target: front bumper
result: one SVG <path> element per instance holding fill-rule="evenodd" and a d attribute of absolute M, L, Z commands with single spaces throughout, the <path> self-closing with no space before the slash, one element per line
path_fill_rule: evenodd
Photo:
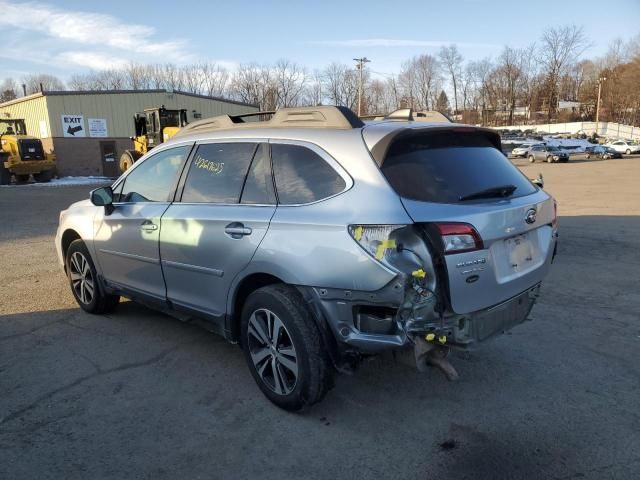
<path fill-rule="evenodd" d="M 319 309 L 341 347 L 358 351 L 362 353 L 377 353 L 385 350 L 401 348 L 413 344 L 413 338 L 433 334 L 435 338 L 446 337 L 446 345 L 464 348 L 473 343 L 486 340 L 497 334 L 502 333 L 525 321 L 534 305 L 539 293 L 540 283 L 505 301 L 486 309 L 463 315 L 446 313 L 440 318 L 431 318 L 420 321 L 412 320 L 405 322 L 398 321 L 397 317 L 389 318 L 391 332 L 385 334 L 368 332 L 359 330 L 354 319 L 354 310 L 365 303 L 369 306 L 388 308 L 391 304 L 400 305 L 396 301 L 402 290 L 393 283 L 376 293 L 344 291 L 310 288 L 312 301 Z"/>

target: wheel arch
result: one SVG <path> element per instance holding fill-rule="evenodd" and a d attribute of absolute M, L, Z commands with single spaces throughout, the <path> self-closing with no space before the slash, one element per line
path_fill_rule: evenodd
<path fill-rule="evenodd" d="M 337 359 L 337 343 L 335 338 L 332 334 L 323 312 L 313 300 L 309 287 L 291 284 L 280 276 L 264 272 L 253 272 L 238 280 L 232 288 L 228 298 L 225 331 L 226 338 L 233 342 L 239 342 L 240 336 L 240 326 L 242 307 L 249 295 L 260 288 L 270 285 L 280 283 L 291 286 L 297 290 L 306 302 L 312 317 L 318 328 L 324 345 L 327 349 L 335 366 Z"/>
<path fill-rule="evenodd" d="M 280 278 L 274 275 L 263 272 L 253 272 L 238 280 L 232 288 L 227 301 L 227 324 L 225 328 L 226 334 L 229 340 L 234 341 L 238 341 L 240 334 L 240 322 L 242 307 L 249 295 L 258 289 L 266 286 L 278 283 L 287 283 Z"/>
<path fill-rule="evenodd" d="M 61 247 L 63 260 L 66 260 L 66 257 L 68 249 L 72 242 L 79 239 L 82 240 L 82 238 L 77 231 L 71 228 L 67 228 L 63 233 L 61 239 Z M 66 261 L 65 262 L 65 271 L 66 269 Z"/>

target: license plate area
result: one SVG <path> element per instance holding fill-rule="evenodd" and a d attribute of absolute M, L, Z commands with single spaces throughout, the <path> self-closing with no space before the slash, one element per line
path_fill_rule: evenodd
<path fill-rule="evenodd" d="M 540 248 L 538 235 L 536 230 L 532 230 L 497 242 L 492 247 L 492 254 L 495 267 L 496 280 L 500 283 L 505 283 L 526 274 L 534 269 L 539 267 L 543 262 L 543 256 Z"/>
<path fill-rule="evenodd" d="M 528 269 L 533 262 L 535 261 L 536 251 L 529 237 L 529 233 L 525 233 L 505 240 L 505 250 L 509 258 L 510 265 L 514 272 L 521 272 Z"/>

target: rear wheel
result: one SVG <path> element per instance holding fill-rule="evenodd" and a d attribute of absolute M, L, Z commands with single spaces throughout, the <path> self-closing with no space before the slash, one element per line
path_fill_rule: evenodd
<path fill-rule="evenodd" d="M 22 184 L 27 183 L 29 179 L 29 175 L 27 174 L 24 174 L 20 175 L 16 175 L 16 183 Z"/>
<path fill-rule="evenodd" d="M 34 174 L 34 180 L 37 182 L 41 182 L 43 183 L 50 182 L 53 176 L 53 170 L 47 170 L 42 172 Z"/>
<path fill-rule="evenodd" d="M 119 302 L 120 296 L 105 294 L 99 284 L 96 269 L 85 243 L 79 239 L 72 242 L 68 248 L 66 256 L 66 268 L 68 277 L 72 292 L 77 302 L 82 309 L 90 313 L 99 314 L 111 312 L 115 309 Z"/>
<path fill-rule="evenodd" d="M 246 361 L 255 380 L 265 396 L 278 407 L 292 411 L 299 411 L 320 401 L 333 384 L 333 371 L 328 354 L 320 337 L 320 333 L 311 313 L 297 290 L 289 285 L 277 284 L 258 289 L 249 296 L 242 310 L 241 325 L 241 337 Z"/>
<path fill-rule="evenodd" d="M 552 163 L 553 161 L 553 160 L 552 156 L 547 156 L 546 158 L 546 162 L 548 163 Z"/>
<path fill-rule="evenodd" d="M 535 161 L 535 157 L 532 155 L 529 156 L 529 161 L 530 163 L 534 163 Z"/>

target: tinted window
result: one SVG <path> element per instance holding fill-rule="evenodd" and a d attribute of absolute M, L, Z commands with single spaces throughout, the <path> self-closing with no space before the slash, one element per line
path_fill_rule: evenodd
<path fill-rule="evenodd" d="M 487 136 L 481 133 L 446 132 L 435 134 L 415 134 L 397 139 L 390 147 L 388 153 L 381 166 L 381 170 L 397 193 L 403 197 L 423 201 L 446 203 L 456 203 L 462 197 L 498 186 L 513 185 L 517 187 L 512 196 L 520 196 L 530 194 L 536 191 L 530 182 L 496 147 Z"/>
<path fill-rule="evenodd" d="M 182 163 L 188 154 L 191 146 L 184 146 L 165 150 L 147 158 L 126 177 L 123 188 L 119 196 L 119 202 L 163 202 L 168 201 Z"/>
<path fill-rule="evenodd" d="M 317 201 L 339 193 L 346 187 L 346 183 L 338 173 L 316 153 L 305 147 L 295 145 L 273 144 L 272 149 L 272 161 L 279 203 L 286 204 L 302 204 Z"/>
<path fill-rule="evenodd" d="M 271 164 L 269 154 L 269 148 L 267 144 L 261 144 L 256 152 L 246 179 L 241 199 L 241 203 L 246 204 L 275 204 L 275 195 L 271 170 Z"/>
<path fill-rule="evenodd" d="M 219 143 L 199 145 L 189 169 L 182 196 L 182 202 L 231 203 L 238 203 L 246 175 L 254 153 L 257 147 L 256 143 Z"/>

